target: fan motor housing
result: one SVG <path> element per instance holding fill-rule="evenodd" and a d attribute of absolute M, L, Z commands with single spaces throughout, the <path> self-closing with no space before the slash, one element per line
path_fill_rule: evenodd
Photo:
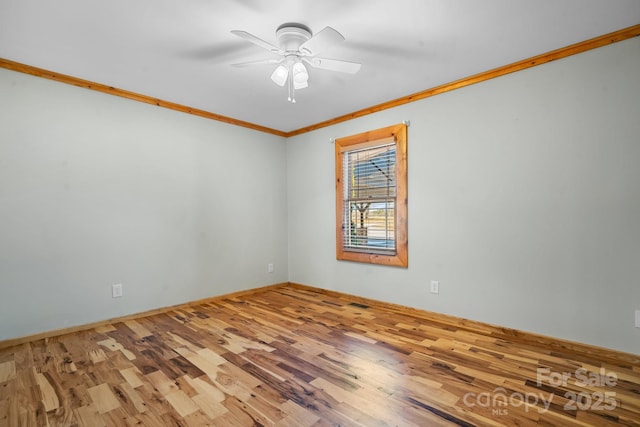
<path fill-rule="evenodd" d="M 286 23 L 281 25 L 277 28 L 276 35 L 280 48 L 285 51 L 297 51 L 302 44 L 311 38 L 312 34 L 311 30 L 305 25 L 297 23 Z"/>

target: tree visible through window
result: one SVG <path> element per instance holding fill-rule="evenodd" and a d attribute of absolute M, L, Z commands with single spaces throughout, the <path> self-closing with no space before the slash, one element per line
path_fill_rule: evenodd
<path fill-rule="evenodd" d="M 337 196 L 336 211 L 337 229 L 336 234 L 338 259 L 400 266 L 407 267 L 407 195 L 406 174 L 407 170 L 406 147 L 406 125 L 401 124 L 336 140 L 336 192 Z"/>

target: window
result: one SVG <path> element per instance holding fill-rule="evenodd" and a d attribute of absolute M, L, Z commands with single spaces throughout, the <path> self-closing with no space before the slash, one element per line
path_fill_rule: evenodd
<path fill-rule="evenodd" d="M 407 131 L 405 123 L 339 139 L 335 141 L 336 168 L 336 259 L 408 267 L 407 205 Z"/>

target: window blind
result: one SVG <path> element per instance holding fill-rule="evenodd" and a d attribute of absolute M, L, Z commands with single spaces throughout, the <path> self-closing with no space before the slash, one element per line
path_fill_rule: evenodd
<path fill-rule="evenodd" d="M 345 151 L 343 157 L 343 199 L 343 245 L 345 250 L 362 251 L 387 254 L 396 251 L 395 232 L 396 174 L 396 142 L 385 142 L 364 148 Z"/>

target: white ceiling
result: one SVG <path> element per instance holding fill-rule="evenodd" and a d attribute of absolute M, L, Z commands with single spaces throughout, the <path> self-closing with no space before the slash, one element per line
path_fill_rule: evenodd
<path fill-rule="evenodd" d="M 472 75 L 640 23 L 640 0 L 108 0 L 0 0 L 0 57 L 214 113 L 286 132 L 298 129 Z M 231 34 L 232 29 L 245 30 L 275 45 L 275 29 L 284 22 L 300 22 L 316 32 L 329 25 L 343 34 L 346 40 L 321 56 L 362 62 L 362 70 L 353 76 L 311 68 L 308 88 L 298 92 L 296 105 L 288 103 L 286 89 L 275 85 L 269 78 L 275 65 L 263 65 L 250 68 L 234 68 L 229 64 L 273 57 L 270 53 Z"/>

